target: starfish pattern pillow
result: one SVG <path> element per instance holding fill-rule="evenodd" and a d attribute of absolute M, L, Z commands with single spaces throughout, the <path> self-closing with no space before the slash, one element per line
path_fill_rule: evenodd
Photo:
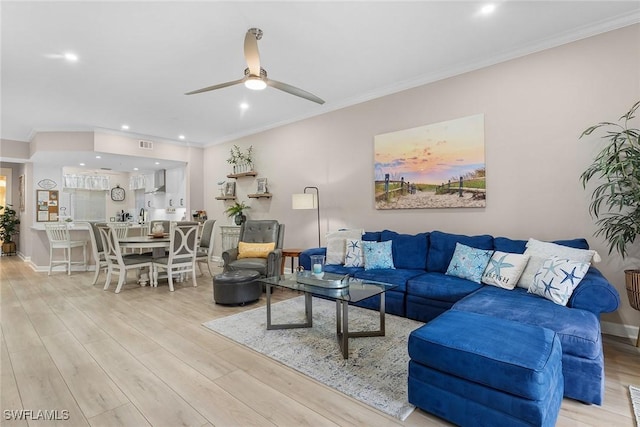
<path fill-rule="evenodd" d="M 590 267 L 590 263 L 586 262 L 573 261 L 568 259 L 564 259 L 556 256 L 552 256 L 544 261 L 542 266 L 534 276 L 532 285 L 528 288 L 528 292 L 541 296 L 559 305 L 566 306 L 573 292 L 585 275 Z"/>
<path fill-rule="evenodd" d="M 495 251 L 482 275 L 482 283 L 510 290 L 514 289 L 529 260 L 529 255 L 510 253 L 499 251 Z"/>
<path fill-rule="evenodd" d="M 364 266 L 365 270 L 378 269 L 395 269 L 392 254 L 392 241 L 376 242 L 366 241 L 362 241 L 362 246 L 364 257 Z"/>
<path fill-rule="evenodd" d="M 472 281 L 480 284 L 482 276 L 491 258 L 494 251 L 474 248 L 460 243 L 456 243 L 456 247 L 452 258 L 445 274 L 458 277 Z"/>
<path fill-rule="evenodd" d="M 362 245 L 362 241 L 358 240 L 350 239 L 346 239 L 346 251 L 344 267 L 363 267 L 364 263 L 363 258 Z"/>

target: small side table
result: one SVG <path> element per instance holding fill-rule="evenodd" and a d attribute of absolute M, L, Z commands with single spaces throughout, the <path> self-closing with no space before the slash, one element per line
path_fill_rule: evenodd
<path fill-rule="evenodd" d="M 299 258 L 299 256 L 303 250 L 304 249 L 293 248 L 295 249 L 283 249 L 282 251 L 281 268 L 281 274 L 284 274 L 284 269 L 286 258 L 289 257 L 291 258 L 291 268 L 292 274 L 295 270 L 294 269 L 294 262 L 295 258 Z"/>

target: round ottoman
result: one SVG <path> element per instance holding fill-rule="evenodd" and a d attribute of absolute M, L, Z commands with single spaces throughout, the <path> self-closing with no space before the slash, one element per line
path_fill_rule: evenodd
<path fill-rule="evenodd" d="M 262 285 L 256 280 L 261 276 L 257 271 L 249 270 L 239 270 L 237 271 L 230 271 L 219 274 L 213 277 L 213 293 L 214 301 L 219 304 L 240 305 L 259 299 L 262 293 Z"/>

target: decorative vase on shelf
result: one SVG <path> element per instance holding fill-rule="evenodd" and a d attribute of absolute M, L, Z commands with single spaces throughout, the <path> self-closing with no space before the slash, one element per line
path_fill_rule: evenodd
<path fill-rule="evenodd" d="M 234 218 L 234 221 L 236 225 L 242 225 L 246 220 L 246 216 L 241 214 L 240 215 L 236 215 Z"/>

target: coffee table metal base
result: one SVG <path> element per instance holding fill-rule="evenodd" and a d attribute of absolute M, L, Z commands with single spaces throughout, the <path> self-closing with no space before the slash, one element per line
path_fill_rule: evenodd
<path fill-rule="evenodd" d="M 349 305 L 348 301 L 342 300 L 335 300 L 336 304 L 336 330 L 337 340 L 344 359 L 348 359 L 349 353 L 348 343 L 349 338 L 385 336 L 385 295 L 381 292 L 380 297 L 379 320 L 379 330 L 349 332 L 348 311 Z M 308 292 L 304 292 L 305 304 L 305 323 L 297 323 L 273 324 L 271 313 L 271 297 L 272 285 L 266 283 L 266 300 L 267 322 L 267 330 L 302 328 L 308 328 L 312 327 L 312 293 Z"/>

